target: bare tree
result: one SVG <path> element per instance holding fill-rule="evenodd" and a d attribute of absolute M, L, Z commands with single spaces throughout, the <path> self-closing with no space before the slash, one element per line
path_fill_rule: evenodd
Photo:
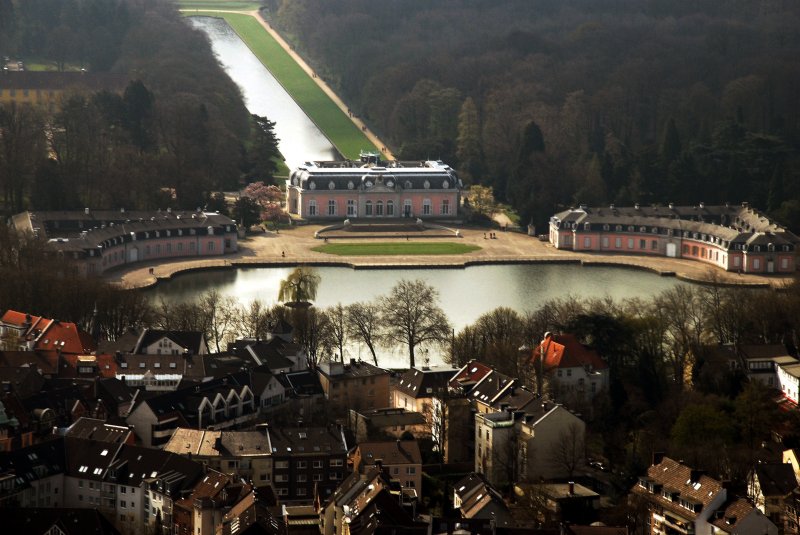
<path fill-rule="evenodd" d="M 379 365 L 376 353 L 376 346 L 380 344 L 381 337 L 379 320 L 380 318 L 380 306 L 375 302 L 357 302 L 346 307 L 346 320 L 347 334 L 351 339 L 355 339 L 364 343 L 371 352 L 375 365 Z"/>
<path fill-rule="evenodd" d="M 387 339 L 393 342 L 408 346 L 410 367 L 415 367 L 415 349 L 422 344 L 428 343 L 441 344 L 449 340 L 451 329 L 448 319 L 438 304 L 438 290 L 421 280 L 401 280 L 392 289 L 389 294 L 380 298 L 381 314 L 381 324 Z"/>
<path fill-rule="evenodd" d="M 338 350 L 340 362 L 344 363 L 344 347 L 347 341 L 348 335 L 346 309 L 340 302 L 338 304 L 326 310 L 329 322 L 329 326 L 330 338 L 334 348 Z"/>
<path fill-rule="evenodd" d="M 329 351 L 332 346 L 330 331 L 330 320 L 327 314 L 323 311 L 318 310 L 313 307 L 308 308 L 293 309 L 292 321 L 295 331 L 295 341 L 304 348 L 308 357 L 310 364 L 315 365 L 321 360 L 325 352 Z"/>
<path fill-rule="evenodd" d="M 553 443 L 548 453 L 548 458 L 550 462 L 567 473 L 571 479 L 577 469 L 585 461 L 585 444 L 584 431 L 581 425 L 577 423 L 572 423 L 564 430 L 560 434 L 557 441 Z"/>

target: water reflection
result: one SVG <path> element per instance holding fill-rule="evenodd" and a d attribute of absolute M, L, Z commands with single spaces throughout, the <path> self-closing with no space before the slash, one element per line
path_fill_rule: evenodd
<path fill-rule="evenodd" d="M 279 147 L 290 169 L 310 159 L 317 160 L 332 160 L 339 159 L 337 152 L 330 142 L 309 118 L 224 20 L 210 17 L 189 17 L 191 24 L 208 35 L 217 58 L 229 75 L 242 91 L 248 111 L 264 116 L 276 123 L 275 131 L 280 140 Z"/>
<path fill-rule="evenodd" d="M 370 300 L 387 293 L 399 279 L 423 279 L 438 290 L 441 305 L 456 330 L 474 322 L 480 315 L 501 306 L 524 312 L 537 309 L 547 300 L 570 295 L 582 298 L 613 296 L 616 300 L 635 297 L 647 298 L 682 283 L 674 278 L 666 278 L 645 272 L 616 268 L 569 265 L 536 264 L 532 265 L 492 265 L 471 267 L 464 269 L 403 269 L 357 270 L 341 267 L 326 267 L 316 268 L 322 279 L 315 304 L 320 307 Z M 245 305 L 256 299 L 270 305 L 275 304 L 280 281 L 286 277 L 292 268 L 253 268 L 227 271 L 209 271 L 184 274 L 169 282 L 147 291 L 153 300 L 180 301 L 191 300 L 206 291 L 214 288 L 223 295 L 232 296 Z M 405 354 L 399 350 L 381 352 L 381 366 L 404 366 Z M 369 359 L 368 350 L 354 346 L 347 349 L 350 357 Z M 430 351 L 431 364 L 441 363 L 441 357 Z"/>

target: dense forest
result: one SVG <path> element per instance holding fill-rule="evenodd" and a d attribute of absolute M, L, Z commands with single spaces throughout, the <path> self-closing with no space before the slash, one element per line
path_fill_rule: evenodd
<path fill-rule="evenodd" d="M 32 106 L 0 106 L 0 200 L 9 214 L 28 208 L 41 209 L 118 208 L 198 207 L 207 203 L 209 192 L 225 188 L 238 189 L 242 178 L 269 179 L 276 168 L 272 160 L 279 153 L 270 121 L 248 115 L 239 90 L 218 64 L 204 35 L 186 24 L 171 3 L 141 0 L 0 0 L 0 55 L 23 60 L 27 64 L 55 64 L 57 68 L 126 74 L 132 80 L 122 94 L 107 91 L 95 93 L 68 92 L 53 114 Z"/>
<path fill-rule="evenodd" d="M 572 204 L 713 203 L 748 201 L 800 229 L 800 98 L 800 4 L 787 0 L 455 0 L 374 2 L 367 0 L 267 0 L 267 15 L 369 124 L 392 144 L 402 158 L 440 158 L 454 164 L 469 182 L 492 186 L 497 196 L 519 209 L 524 222 L 544 223 L 552 212 Z"/>

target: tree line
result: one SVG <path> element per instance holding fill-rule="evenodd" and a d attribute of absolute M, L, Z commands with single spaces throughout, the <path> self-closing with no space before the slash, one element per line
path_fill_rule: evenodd
<path fill-rule="evenodd" d="M 129 0 L 0 1 L 0 23 L 14 29 L 0 34 L 0 53 L 19 54 L 41 60 L 55 58 L 55 49 L 64 54 L 64 62 L 73 62 L 97 72 L 127 73 L 131 81 L 122 93 L 67 91 L 54 111 L 28 106 L 0 105 L 0 199 L 7 214 L 30 208 L 39 210 L 97 208 L 155 209 L 170 206 L 192 209 L 210 202 L 209 192 L 240 188 L 243 183 L 255 180 L 271 181 L 280 155 L 271 120 L 247 113 L 239 90 L 216 61 L 205 35 L 187 25 L 171 3 Z M 80 38 L 81 46 L 71 47 L 66 33 Z M 101 51 L 105 59 L 92 60 L 92 51 Z"/>
<path fill-rule="evenodd" d="M 718 203 L 748 201 L 795 228 L 800 228 L 799 152 L 800 112 L 794 92 L 800 81 L 800 5 L 766 0 L 750 2 L 674 1 L 502 0 L 490 3 L 468 0 L 368 2 L 364 0 L 345 0 L 334 5 L 322 0 L 268 0 L 268 16 L 373 129 L 393 144 L 400 158 L 440 158 L 453 164 L 469 183 L 491 186 L 499 199 L 514 204 L 525 223 L 544 224 L 552 213 L 574 204 Z"/>

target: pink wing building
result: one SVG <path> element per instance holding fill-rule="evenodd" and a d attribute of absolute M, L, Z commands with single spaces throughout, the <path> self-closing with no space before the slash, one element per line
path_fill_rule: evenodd
<path fill-rule="evenodd" d="M 795 272 L 795 252 L 800 238 L 746 203 L 740 205 L 707 206 L 701 203 L 697 206 L 645 206 L 596 208 L 583 205 L 552 215 L 549 226 L 549 240 L 556 248 L 586 252 L 636 254 L 690 259 L 713 265 L 728 271 L 763 274 Z"/>

